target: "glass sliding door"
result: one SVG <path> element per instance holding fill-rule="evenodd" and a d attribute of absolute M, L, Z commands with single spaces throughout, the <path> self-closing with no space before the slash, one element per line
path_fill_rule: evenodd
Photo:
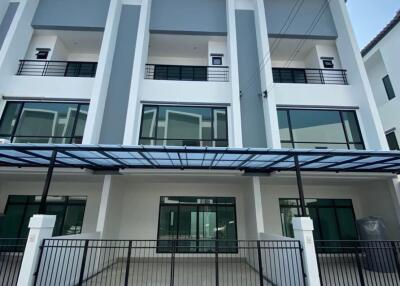
<path fill-rule="evenodd" d="M 177 240 L 176 246 L 176 252 L 190 253 L 197 252 L 214 252 L 217 246 L 220 252 L 236 252 L 237 228 L 236 223 L 235 198 L 173 197 L 161 197 L 159 216 L 158 237 L 158 252 L 169 252 L 173 251 L 173 240 Z"/>

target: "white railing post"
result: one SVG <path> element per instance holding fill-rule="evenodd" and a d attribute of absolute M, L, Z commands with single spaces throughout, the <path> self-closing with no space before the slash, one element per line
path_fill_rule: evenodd
<path fill-rule="evenodd" d="M 292 221 L 294 231 L 294 235 L 295 239 L 299 240 L 301 244 L 303 250 L 302 252 L 304 265 L 304 269 L 306 276 L 307 286 L 320 286 L 320 279 L 319 275 L 317 259 L 314 242 L 313 236 L 313 232 L 314 228 L 313 225 L 313 221 L 308 217 L 294 217 Z"/>
<path fill-rule="evenodd" d="M 29 286 L 33 285 L 34 281 L 34 274 L 36 270 L 39 257 L 41 252 L 40 249 L 43 239 L 51 238 L 56 219 L 56 215 L 35 215 L 30 219 L 29 226 L 29 234 L 26 245 L 19 276 L 17 286 Z"/>

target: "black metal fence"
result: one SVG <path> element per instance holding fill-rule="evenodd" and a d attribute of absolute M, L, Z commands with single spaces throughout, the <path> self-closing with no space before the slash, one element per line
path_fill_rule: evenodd
<path fill-rule="evenodd" d="M 358 285 L 363 286 L 365 285 L 384 286 L 400 285 L 400 262 L 399 258 L 400 246 L 400 241 L 316 241 L 316 247 L 321 284 L 325 286 L 334 285 Z"/>
<path fill-rule="evenodd" d="M 164 80 L 194 81 L 208 81 L 225 82 L 229 81 L 229 67 L 225 66 L 193 66 L 171 65 L 161 65 L 147 64 L 145 71 L 145 79 Z"/>
<path fill-rule="evenodd" d="M 18 239 L 0 238 L 0 286 L 10 286 L 17 285 L 18 279 L 19 274 L 23 256 L 26 242 L 26 239 Z"/>
<path fill-rule="evenodd" d="M 88 62 L 66 61 L 57 61 L 35 60 L 20 60 L 19 67 L 16 75 L 25 76 L 44 76 L 67 77 L 95 77 L 97 68 L 97 62 Z"/>
<path fill-rule="evenodd" d="M 243 286 L 248 285 L 256 286 L 271 285 L 305 285 L 303 266 L 299 241 L 187 241 L 141 241 L 119 240 L 44 240 L 42 247 L 42 252 L 35 278 L 35 285 L 155 285 L 159 286 L 168 285 L 202 286 L 215 285 Z M 202 253 L 191 253 L 191 242 L 194 248 L 203 247 Z"/>
<path fill-rule="evenodd" d="M 344 85 L 348 85 L 347 74 L 347 70 L 333 69 L 313 69 L 291 68 L 273 68 L 273 78 L 275 83 L 292 83 L 315 84 L 329 84 Z"/>

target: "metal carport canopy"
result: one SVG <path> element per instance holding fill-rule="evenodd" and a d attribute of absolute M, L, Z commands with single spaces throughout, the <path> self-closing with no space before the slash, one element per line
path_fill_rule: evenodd
<path fill-rule="evenodd" d="M 85 168 L 95 170 L 142 169 L 177 169 L 182 170 L 186 169 L 209 170 L 238 170 L 251 173 L 270 173 L 276 171 L 295 171 L 296 175 L 302 216 L 307 216 L 301 173 L 302 171 L 329 172 L 382 172 L 399 174 L 400 170 L 400 152 L 394 151 L 370 151 L 303 149 L 277 149 L 243 148 L 197 147 L 139 146 L 108 145 L 16 144 L 1 144 L 0 149 L 0 167 L 47 167 L 47 173 L 40 204 L 39 213 L 46 214 L 46 203 L 54 168 L 58 167 L 67 168 Z"/>
<path fill-rule="evenodd" d="M 18 144 L 0 144 L 0 166 L 7 167 L 41 167 L 86 168 L 96 170 L 131 169 L 182 169 L 239 170 L 247 172 L 266 173 L 277 171 L 296 171 L 296 156 L 298 160 L 298 168 L 302 171 L 335 172 L 383 172 L 396 174 L 400 172 L 400 152 L 396 151 L 339 150 L 323 149 L 286 149 L 195 147 L 141 146 L 106 145 Z"/>

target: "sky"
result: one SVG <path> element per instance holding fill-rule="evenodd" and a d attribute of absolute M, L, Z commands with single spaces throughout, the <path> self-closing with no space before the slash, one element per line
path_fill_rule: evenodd
<path fill-rule="evenodd" d="M 361 49 L 365 47 L 390 21 L 395 15 L 400 8 L 400 0 L 347 0 L 347 4 L 354 31 L 359 45 Z"/>

